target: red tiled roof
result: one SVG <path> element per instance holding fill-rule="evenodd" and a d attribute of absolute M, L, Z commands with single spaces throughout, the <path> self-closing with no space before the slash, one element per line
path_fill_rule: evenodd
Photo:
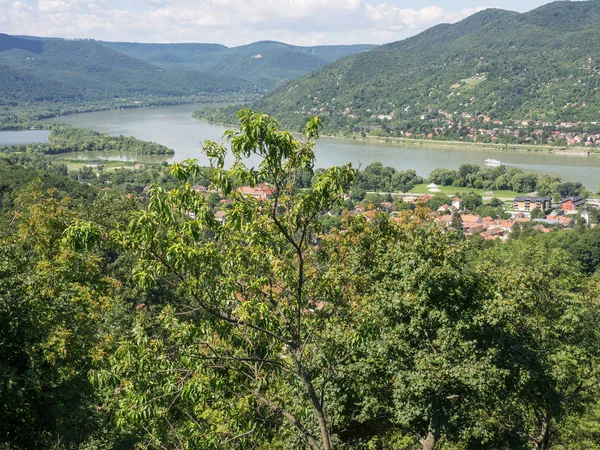
<path fill-rule="evenodd" d="M 481 223 L 482 221 L 482 219 L 479 215 L 465 214 L 461 216 L 463 223 Z"/>

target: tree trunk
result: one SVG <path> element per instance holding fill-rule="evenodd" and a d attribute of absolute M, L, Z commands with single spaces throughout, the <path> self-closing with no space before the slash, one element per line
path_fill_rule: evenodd
<path fill-rule="evenodd" d="M 536 440 L 535 445 L 536 450 L 548 450 L 550 447 L 549 442 L 550 444 L 550 437 L 549 426 L 546 425 L 542 433 L 538 439 Z"/>
<path fill-rule="evenodd" d="M 423 450 L 432 450 L 435 448 L 436 440 L 435 436 L 432 432 L 428 432 L 428 434 L 426 438 L 420 440 L 421 445 Z"/>
<path fill-rule="evenodd" d="M 537 416 L 540 432 L 537 438 L 533 439 L 534 447 L 535 445 L 536 450 L 549 450 L 550 446 L 551 427 L 550 420 L 546 420 L 544 416 L 540 413 L 538 413 Z"/>
<path fill-rule="evenodd" d="M 275 411 L 282 414 L 284 418 L 291 422 L 302 434 L 305 438 L 310 447 L 314 450 L 321 450 L 321 447 L 316 440 L 304 426 L 301 422 L 300 422 L 291 414 L 271 401 L 265 397 L 258 391 L 253 391 L 254 395 L 263 403 L 271 408 Z"/>
<path fill-rule="evenodd" d="M 44 426 L 45 418 L 45 402 L 43 398 L 38 404 L 36 413 L 36 417 L 34 425 L 34 434 L 35 436 L 33 444 L 33 448 L 37 450 L 41 449 L 41 440 Z"/>
<path fill-rule="evenodd" d="M 310 395 L 313 406 L 317 414 L 318 422 L 322 440 L 323 450 L 332 450 L 332 446 L 330 434 L 320 401 L 312 383 L 312 380 L 309 374 L 303 373 L 302 375 Z"/>

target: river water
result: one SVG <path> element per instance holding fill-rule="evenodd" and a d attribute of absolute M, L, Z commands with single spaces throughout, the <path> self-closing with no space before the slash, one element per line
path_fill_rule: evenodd
<path fill-rule="evenodd" d="M 26 130 L 22 131 L 0 131 L 0 145 L 17 145 L 35 143 L 45 143 L 48 141 L 49 131 L 47 130 Z"/>
<path fill-rule="evenodd" d="M 580 181 L 589 189 L 595 192 L 600 184 L 600 155 L 583 156 L 564 154 L 555 154 L 544 151 L 483 150 L 470 148 L 460 149 L 449 149 L 424 145 L 413 148 L 406 146 L 395 146 L 390 144 L 330 138 L 321 138 L 316 147 L 316 167 L 328 167 L 348 162 L 361 167 L 377 161 L 400 170 L 413 169 L 420 175 L 425 177 L 434 169 L 440 167 L 455 169 L 464 163 L 478 164 L 483 167 L 486 158 L 498 159 L 508 167 L 515 167 L 539 173 L 559 174 L 564 181 Z M 204 164 L 208 163 L 199 150 L 204 139 L 224 142 L 222 136 L 227 127 L 192 118 L 191 113 L 201 105 L 184 105 L 171 107 L 128 109 L 78 114 L 52 119 L 80 127 L 86 127 L 113 135 L 125 135 L 160 143 L 175 150 L 175 154 L 169 161 L 195 158 Z M 95 154 L 68 154 L 74 157 L 86 158 L 134 159 L 140 162 L 162 160 L 161 157 L 143 157 L 135 155 Z M 0 144 L 4 134 L 0 132 Z"/>

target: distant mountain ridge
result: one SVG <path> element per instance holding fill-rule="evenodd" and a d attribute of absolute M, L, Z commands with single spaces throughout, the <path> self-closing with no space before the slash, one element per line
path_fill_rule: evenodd
<path fill-rule="evenodd" d="M 285 82 L 302 76 L 342 58 L 375 48 L 375 45 L 332 45 L 305 47 L 291 45 L 275 41 L 261 41 L 237 47 L 228 47 L 218 44 L 185 43 L 181 44 L 155 44 L 97 41 L 111 49 L 169 70 L 195 70 L 225 76 L 240 78 L 262 89 L 267 90 Z"/>
<path fill-rule="evenodd" d="M 66 102 L 103 100 L 120 97 L 143 96 L 161 96 L 170 97 L 213 94 L 223 92 L 235 92 L 251 89 L 247 83 L 237 78 L 192 71 L 169 71 L 112 50 L 101 44 L 88 40 L 67 40 L 63 39 L 25 38 L 0 34 L 0 105 L 14 105 L 45 102 Z"/>
<path fill-rule="evenodd" d="M 441 133 L 450 126 L 458 127 L 473 121 L 497 122 L 514 120 L 553 121 L 600 121 L 600 0 L 571 2 L 563 1 L 551 3 L 526 13 L 519 13 L 495 9 L 484 10 L 457 23 L 434 26 L 418 35 L 345 58 L 273 90 L 254 105 L 256 109 L 274 115 L 285 126 L 299 129 L 309 115 L 321 115 L 328 131 L 366 132 L 377 130 L 390 135 L 399 135 L 408 128 L 418 133 Z"/>
<path fill-rule="evenodd" d="M 103 101 L 121 98 L 210 96 L 216 94 L 252 94 L 264 91 L 292 79 L 298 78 L 339 58 L 375 47 L 371 45 L 300 47 L 272 41 L 265 41 L 231 48 L 218 44 L 161 44 L 113 43 L 82 39 L 43 38 L 27 36 L 12 36 L 0 33 L 0 106 L 12 106 L 34 104 L 68 102 L 73 103 Z"/>

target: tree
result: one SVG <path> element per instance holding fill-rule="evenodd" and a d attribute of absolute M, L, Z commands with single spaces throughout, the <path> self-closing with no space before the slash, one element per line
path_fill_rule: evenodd
<path fill-rule="evenodd" d="M 415 185 L 423 182 L 422 177 L 418 176 L 414 170 L 407 170 L 394 173 L 392 177 L 392 186 L 395 191 L 407 192 L 411 190 Z"/>
<path fill-rule="evenodd" d="M 544 211 L 539 208 L 536 207 L 530 211 L 530 215 L 531 219 L 545 219 L 546 217 L 546 215 Z"/>
<path fill-rule="evenodd" d="M 486 410 L 507 428 L 517 427 L 535 449 L 544 450 L 550 448 L 557 433 L 575 417 L 580 417 L 597 398 L 598 374 L 600 351 L 598 336 L 598 298 L 597 281 L 585 282 L 578 270 L 577 264 L 564 250 L 548 249 L 531 238 L 494 247 L 481 253 L 475 271 L 480 274 L 482 281 L 490 286 L 494 297 L 487 306 L 489 312 L 501 326 L 497 333 L 506 334 L 496 354 L 501 367 L 510 371 L 512 388 L 507 390 L 499 407 Z"/>
<path fill-rule="evenodd" d="M 574 234 L 579 238 L 566 248 L 581 265 L 581 269 L 584 273 L 591 274 L 598 270 L 600 266 L 600 229 L 596 228 L 588 230 L 586 227 L 583 227 L 584 231 L 581 233 Z"/>
<path fill-rule="evenodd" d="M 339 380 L 334 380 L 343 417 L 348 417 L 344 440 L 352 448 L 368 448 L 367 442 L 374 443 L 376 437 L 389 441 L 400 436 L 414 436 L 424 450 L 439 448 L 440 442 L 459 443 L 466 448 L 486 448 L 495 441 L 508 448 L 525 448 L 518 433 L 511 434 L 493 426 L 486 416 L 487 409 L 497 407 L 497 401 L 510 386 L 510 370 L 498 366 L 496 345 L 507 337 L 492 315 L 487 315 L 489 293 L 465 267 L 464 255 L 467 243 L 452 243 L 450 236 L 433 222 L 405 222 L 395 229 L 384 242 L 374 241 L 366 236 L 359 241 L 365 245 L 357 264 L 364 276 L 357 299 L 361 306 L 361 314 L 356 318 L 355 327 L 358 338 L 346 344 L 352 348 Z"/>
<path fill-rule="evenodd" d="M 464 209 L 471 211 L 474 211 L 475 209 L 483 204 L 482 196 L 473 192 L 468 192 L 470 193 L 462 195 L 463 205 Z"/>
<path fill-rule="evenodd" d="M 463 229 L 463 222 L 460 213 L 453 213 L 452 215 L 451 226 L 456 230 L 462 231 Z"/>
<path fill-rule="evenodd" d="M 465 186 L 474 187 L 473 182 L 476 178 L 476 176 L 480 169 L 479 165 L 467 164 L 462 164 L 457 171 L 458 176 L 461 181 L 461 185 Z"/>
<path fill-rule="evenodd" d="M 544 197 L 546 196 L 550 196 L 557 191 L 557 187 L 559 186 L 560 182 L 560 177 L 555 175 L 550 175 L 544 174 L 539 177 L 536 188 L 537 194 Z"/>
<path fill-rule="evenodd" d="M 583 284 L 575 262 L 566 254 L 531 243 L 469 249 L 470 241 L 458 241 L 431 220 L 422 204 L 394 221 L 385 214 L 342 215 L 338 226 L 325 234 L 322 216 L 341 207 L 356 173 L 350 166 L 329 168 L 316 175 L 311 190 L 297 190 L 297 174 L 313 170 L 313 144 L 318 134 L 318 119 L 309 121 L 303 142 L 295 139 L 270 117 L 242 110 L 240 131 L 227 133 L 236 162 L 228 171 L 224 167 L 226 149 L 210 141 L 203 147 L 213 166 L 208 176 L 211 186 L 232 202 L 224 224 L 217 221 L 206 199 L 193 191 L 191 181 L 200 169 L 194 160 L 174 165 L 171 172 L 181 183 L 170 191 L 154 185 L 146 210 L 136 215 L 126 231 L 115 236 L 136 255 L 134 278 L 143 287 L 168 286 L 174 296 L 152 308 L 140 304 L 133 329 L 123 337 L 103 369 L 94 371 L 92 378 L 104 395 L 103 407 L 113 413 L 119 426 L 143 430 L 142 447 L 171 448 L 383 448 L 417 445 L 430 450 L 445 444 L 468 448 L 527 448 L 528 444 L 546 450 L 567 418 L 576 417 L 596 396 L 598 357 L 596 292 Z M 272 197 L 263 201 L 244 195 L 238 187 L 265 182 L 272 187 Z M 258 168 L 244 165 L 253 153 L 260 157 Z M 481 258 L 468 265 L 465 256 L 479 253 Z"/>
<path fill-rule="evenodd" d="M 296 141 L 289 132 L 279 131 L 275 120 L 246 110 L 240 111 L 241 131 L 227 133 L 236 162 L 230 170 L 224 170 L 225 148 L 207 141 L 204 148 L 213 165 L 209 178 L 213 186 L 234 202 L 223 225 L 216 222 L 205 200 L 194 193 L 189 182 L 200 168 L 194 160 L 174 165 L 172 172 L 183 184 L 168 193 L 159 187 L 152 188 L 148 210 L 133 221 L 123 240 L 139 257 L 134 276 L 142 285 L 164 282 L 175 284 L 182 302 L 164 308 L 158 317 L 142 311 L 132 335 L 111 359 L 112 370 L 96 372 L 95 381 L 118 395 L 115 403 L 120 423 L 141 424 L 147 431 L 151 443 L 174 447 L 216 448 L 228 441 L 232 446 L 260 439 L 301 439 L 313 449 L 332 449 L 334 432 L 329 405 L 329 382 L 346 357 L 337 351 L 336 339 L 348 332 L 344 320 L 351 310 L 351 284 L 336 270 L 344 256 L 338 247 L 321 240 L 319 214 L 340 204 L 356 173 L 348 166 L 332 168 L 320 174 L 309 193 L 295 191 L 295 174 L 312 169 L 314 140 L 318 135 L 319 120 L 311 120 L 305 130 L 305 142 Z M 273 197 L 265 202 L 245 196 L 236 188 L 242 184 L 254 185 L 264 179 L 273 186 Z M 243 159 L 254 153 L 263 159 L 257 169 L 245 167 Z M 187 211 L 196 213 L 193 220 L 186 216 Z"/>
<path fill-rule="evenodd" d="M 211 209 L 216 207 L 220 204 L 221 197 L 218 193 L 214 192 L 210 192 L 206 197 L 206 201 L 207 203 Z"/>
<path fill-rule="evenodd" d="M 440 192 L 435 194 L 431 198 L 427 203 L 427 205 L 431 210 L 435 211 L 445 204 L 450 205 L 452 201 L 452 199 L 446 195 Z"/>
<path fill-rule="evenodd" d="M 430 183 L 434 183 L 446 186 L 452 185 L 457 177 L 456 171 L 443 168 L 435 168 L 430 174 L 428 180 Z"/>
<path fill-rule="evenodd" d="M 354 187 L 351 192 L 351 200 L 358 202 L 362 201 L 365 197 L 367 192 L 363 189 L 358 187 Z"/>
<path fill-rule="evenodd" d="M 91 249 L 80 252 L 72 250 L 69 239 L 78 240 L 76 235 L 67 233 L 70 227 L 80 221 L 68 196 L 60 199 L 56 191 L 44 191 L 36 182 L 26 187 L 17 199 L 13 222 L 5 227 L 0 237 L 0 388 L 0 446 L 8 448 L 40 449 L 54 447 L 58 441 L 66 447 L 76 447 L 91 435 L 98 420 L 94 393 L 88 377 L 107 321 L 115 304 L 114 297 L 119 283 L 105 273 L 100 255 Z M 87 242 L 93 242 L 97 236 L 95 227 L 87 227 Z"/>
<path fill-rule="evenodd" d="M 532 192 L 536 189 L 537 183 L 537 175 L 533 173 L 516 173 L 510 181 L 510 186 L 513 191 L 527 193 Z"/>
<path fill-rule="evenodd" d="M 557 184 L 554 191 L 559 193 L 563 198 L 568 197 L 580 195 L 582 191 L 583 187 L 581 182 L 567 182 L 563 183 Z"/>
<path fill-rule="evenodd" d="M 489 205 L 495 208 L 503 207 L 503 203 L 499 198 L 495 197 L 494 197 L 490 200 Z"/>

